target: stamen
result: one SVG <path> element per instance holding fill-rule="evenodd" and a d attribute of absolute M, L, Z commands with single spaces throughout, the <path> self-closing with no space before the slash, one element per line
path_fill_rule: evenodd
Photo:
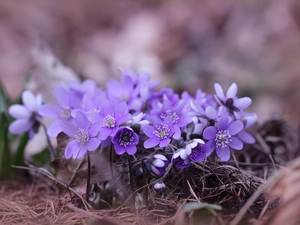
<path fill-rule="evenodd" d="M 231 136 L 229 132 L 229 130 L 220 130 L 222 131 L 218 131 L 216 135 L 215 142 L 216 140 L 216 146 L 219 147 L 226 148 L 228 146 L 229 142 L 231 142 L 232 141 Z"/>
<path fill-rule="evenodd" d="M 82 129 L 78 129 L 76 136 L 75 134 L 74 137 L 78 143 L 79 142 L 81 144 L 83 144 L 89 141 L 89 136 L 88 132 Z"/>
<path fill-rule="evenodd" d="M 111 128 L 114 127 L 115 127 L 115 125 L 116 119 L 110 114 L 108 114 L 105 118 L 106 122 L 106 126 Z"/>
<path fill-rule="evenodd" d="M 170 131 L 170 130 L 167 124 L 161 123 L 160 125 L 156 125 L 156 130 L 153 132 L 158 138 L 163 139 L 167 138 Z"/>

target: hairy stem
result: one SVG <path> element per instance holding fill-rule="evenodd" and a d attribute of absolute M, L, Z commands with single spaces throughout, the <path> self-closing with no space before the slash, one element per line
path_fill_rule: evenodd
<path fill-rule="evenodd" d="M 130 155 L 127 154 L 127 158 L 129 167 L 129 173 L 130 179 L 131 193 L 135 192 L 134 191 L 133 180 L 132 167 Z"/>
<path fill-rule="evenodd" d="M 86 201 L 90 200 L 89 199 L 90 185 L 90 181 L 91 167 L 90 158 L 90 154 L 88 150 L 87 153 L 87 161 L 88 165 L 87 174 L 87 178 L 86 193 Z"/>
<path fill-rule="evenodd" d="M 46 135 L 48 146 L 52 154 L 53 159 L 57 158 L 56 152 L 55 151 L 52 145 L 49 137 L 47 133 L 47 129 L 44 123 L 42 122 L 40 122 L 40 123 L 43 128 Z"/>

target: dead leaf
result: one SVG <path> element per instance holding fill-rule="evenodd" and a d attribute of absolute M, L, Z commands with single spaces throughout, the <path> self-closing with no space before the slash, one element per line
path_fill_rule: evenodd
<path fill-rule="evenodd" d="M 280 198 L 280 205 L 268 219 L 258 224 L 265 225 L 295 225 L 300 216 L 300 210 L 299 212 L 300 206 L 300 158 L 295 159 L 290 165 L 285 168 L 282 168 L 269 183 L 266 190 L 267 195 L 271 198 Z"/>
<path fill-rule="evenodd" d="M 61 157 L 60 159 L 55 159 L 50 165 L 55 169 L 56 173 L 56 178 L 60 181 L 66 184 L 80 194 L 86 194 L 86 189 L 88 174 L 88 160 L 86 155 L 79 159 L 72 159 L 74 158 L 66 159 L 64 153 L 65 149 L 67 145 L 71 140 L 66 134 L 60 133 L 57 138 L 58 147 Z M 108 181 L 112 179 L 112 174 L 109 155 L 109 151 L 103 151 L 97 150 L 90 153 L 90 184 L 94 184 L 99 183 L 104 181 Z M 65 189 L 59 190 L 59 194 L 63 194 Z M 114 174 L 116 174 L 116 170 L 113 166 Z"/>

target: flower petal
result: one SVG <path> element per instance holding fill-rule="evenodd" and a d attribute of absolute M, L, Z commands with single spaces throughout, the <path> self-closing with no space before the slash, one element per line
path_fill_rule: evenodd
<path fill-rule="evenodd" d="M 217 116 L 217 112 L 216 109 L 211 106 L 208 106 L 205 110 L 205 112 L 206 116 L 210 119 L 215 120 Z"/>
<path fill-rule="evenodd" d="M 136 153 L 137 149 L 137 147 L 135 145 L 131 145 L 126 147 L 126 151 L 128 155 L 134 155 Z"/>
<path fill-rule="evenodd" d="M 119 145 L 115 145 L 115 147 L 114 145 L 115 151 L 117 155 L 121 155 L 125 153 L 126 152 L 126 148 L 123 146 Z"/>
<path fill-rule="evenodd" d="M 228 161 L 230 158 L 230 150 L 228 146 L 226 148 L 218 147 L 217 146 L 216 152 L 218 156 L 219 156 L 221 161 Z"/>
<path fill-rule="evenodd" d="M 164 138 L 166 139 L 161 140 L 159 146 L 162 148 L 166 146 L 170 143 L 171 139 L 169 138 Z"/>
<path fill-rule="evenodd" d="M 77 111 L 76 118 L 76 123 L 77 127 L 82 129 L 85 130 L 87 129 L 90 124 L 91 123 L 83 113 L 79 111 L 78 113 Z"/>
<path fill-rule="evenodd" d="M 227 114 L 223 114 L 218 122 L 217 126 L 217 130 L 219 131 L 221 130 L 225 130 L 225 129 L 228 124 L 228 116 Z"/>
<path fill-rule="evenodd" d="M 13 117 L 17 119 L 29 119 L 31 117 L 32 113 L 32 112 L 29 111 L 25 106 L 17 104 L 10 106 L 8 110 L 8 113 Z"/>
<path fill-rule="evenodd" d="M 158 145 L 160 141 L 157 137 L 152 137 L 154 138 L 147 139 L 144 143 L 144 147 L 148 149 L 149 148 L 150 148 L 154 147 Z"/>
<path fill-rule="evenodd" d="M 252 101 L 249 97 L 242 97 L 244 98 L 235 99 L 234 102 L 234 106 L 240 109 L 241 110 L 243 110 L 247 108 L 251 105 Z"/>
<path fill-rule="evenodd" d="M 230 143 L 229 141 L 229 146 L 234 149 L 237 150 L 241 150 L 243 147 L 243 142 L 241 141 L 236 137 L 232 137 L 232 141 Z"/>
<path fill-rule="evenodd" d="M 226 98 L 230 98 L 234 99 L 236 97 L 237 91 L 238 89 L 236 84 L 234 82 L 229 88 L 227 91 L 226 96 Z"/>
<path fill-rule="evenodd" d="M 97 138 L 92 138 L 94 137 L 88 139 L 90 140 L 86 143 L 85 143 L 87 150 L 92 151 L 96 150 L 100 145 L 101 141 Z"/>
<path fill-rule="evenodd" d="M 38 108 L 36 103 L 36 99 L 34 95 L 31 91 L 27 90 L 25 90 L 22 94 L 22 99 L 23 103 L 26 107 L 27 108 L 32 112 L 37 111 Z"/>
<path fill-rule="evenodd" d="M 203 133 L 203 137 L 208 140 L 215 139 L 217 131 L 215 127 L 211 126 L 210 126 L 206 128 Z"/>
<path fill-rule="evenodd" d="M 76 155 L 74 156 L 76 156 L 80 148 L 80 144 L 75 140 L 72 140 L 67 146 L 65 150 L 65 158 L 68 159 L 72 156 Z M 72 157 L 75 158 L 77 157 Z"/>
<path fill-rule="evenodd" d="M 9 132 L 13 134 L 20 134 L 30 130 L 32 128 L 33 124 L 33 122 L 29 121 L 26 119 L 18 119 L 16 120 L 9 125 Z"/>
<path fill-rule="evenodd" d="M 217 96 L 220 100 L 225 101 L 225 97 L 222 87 L 217 83 L 215 83 L 214 86 Z"/>
<path fill-rule="evenodd" d="M 243 122 L 239 121 L 241 120 L 237 120 L 232 122 L 227 126 L 227 130 L 228 129 L 230 134 L 232 135 L 236 135 L 237 134 L 242 130 L 244 126 Z"/>
<path fill-rule="evenodd" d="M 59 113 L 62 108 L 60 106 L 56 105 L 55 105 L 46 104 L 39 107 L 38 112 L 41 116 L 52 118 L 57 118 L 59 117 Z"/>
<path fill-rule="evenodd" d="M 154 133 L 155 130 L 153 126 L 149 125 L 144 125 L 142 129 L 143 129 L 143 131 L 148 137 L 152 137 L 155 136 Z"/>
<path fill-rule="evenodd" d="M 238 138 L 243 142 L 249 144 L 254 144 L 255 142 L 255 138 L 249 133 L 243 130 L 238 134 Z"/>

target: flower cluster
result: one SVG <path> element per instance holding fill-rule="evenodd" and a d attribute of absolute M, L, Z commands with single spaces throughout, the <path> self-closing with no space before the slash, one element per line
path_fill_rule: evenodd
<path fill-rule="evenodd" d="M 186 168 L 191 164 L 203 161 L 214 152 L 222 162 L 230 159 L 231 150 L 241 150 L 244 143 L 254 143 L 256 139 L 244 129 L 251 127 L 257 119 L 257 115 L 243 111 L 252 103 L 249 97 L 240 98 L 236 96 L 238 88 L 234 82 L 225 93 L 219 84 L 215 84 L 215 95 L 206 94 L 199 89 L 194 97 L 184 91 L 180 96 L 168 87 L 157 90 L 160 81 L 151 81 L 148 73 L 135 74 L 132 69 L 120 70 L 122 76 L 120 81 L 113 79 L 109 80 L 104 90 L 99 89 L 93 80 L 87 80 L 82 83 L 73 81 L 56 87 L 54 91 L 57 105 L 42 104 L 40 95 L 36 99 L 30 92 L 24 92 L 23 97 L 24 106 L 18 105 L 11 106 L 9 113 L 17 119 L 10 127 L 10 131 L 15 134 L 34 129 L 34 123 L 44 116 L 56 119 L 47 130 L 48 135 L 56 137 L 62 131 L 72 139 L 65 150 L 65 157 L 75 159 L 84 156 L 87 151 L 93 151 L 102 147 L 113 146 L 117 155 L 127 154 L 133 155 L 146 150 L 150 155 L 146 155 L 147 169 L 152 173 L 159 176 L 163 175 L 170 161 L 179 168 Z"/>

